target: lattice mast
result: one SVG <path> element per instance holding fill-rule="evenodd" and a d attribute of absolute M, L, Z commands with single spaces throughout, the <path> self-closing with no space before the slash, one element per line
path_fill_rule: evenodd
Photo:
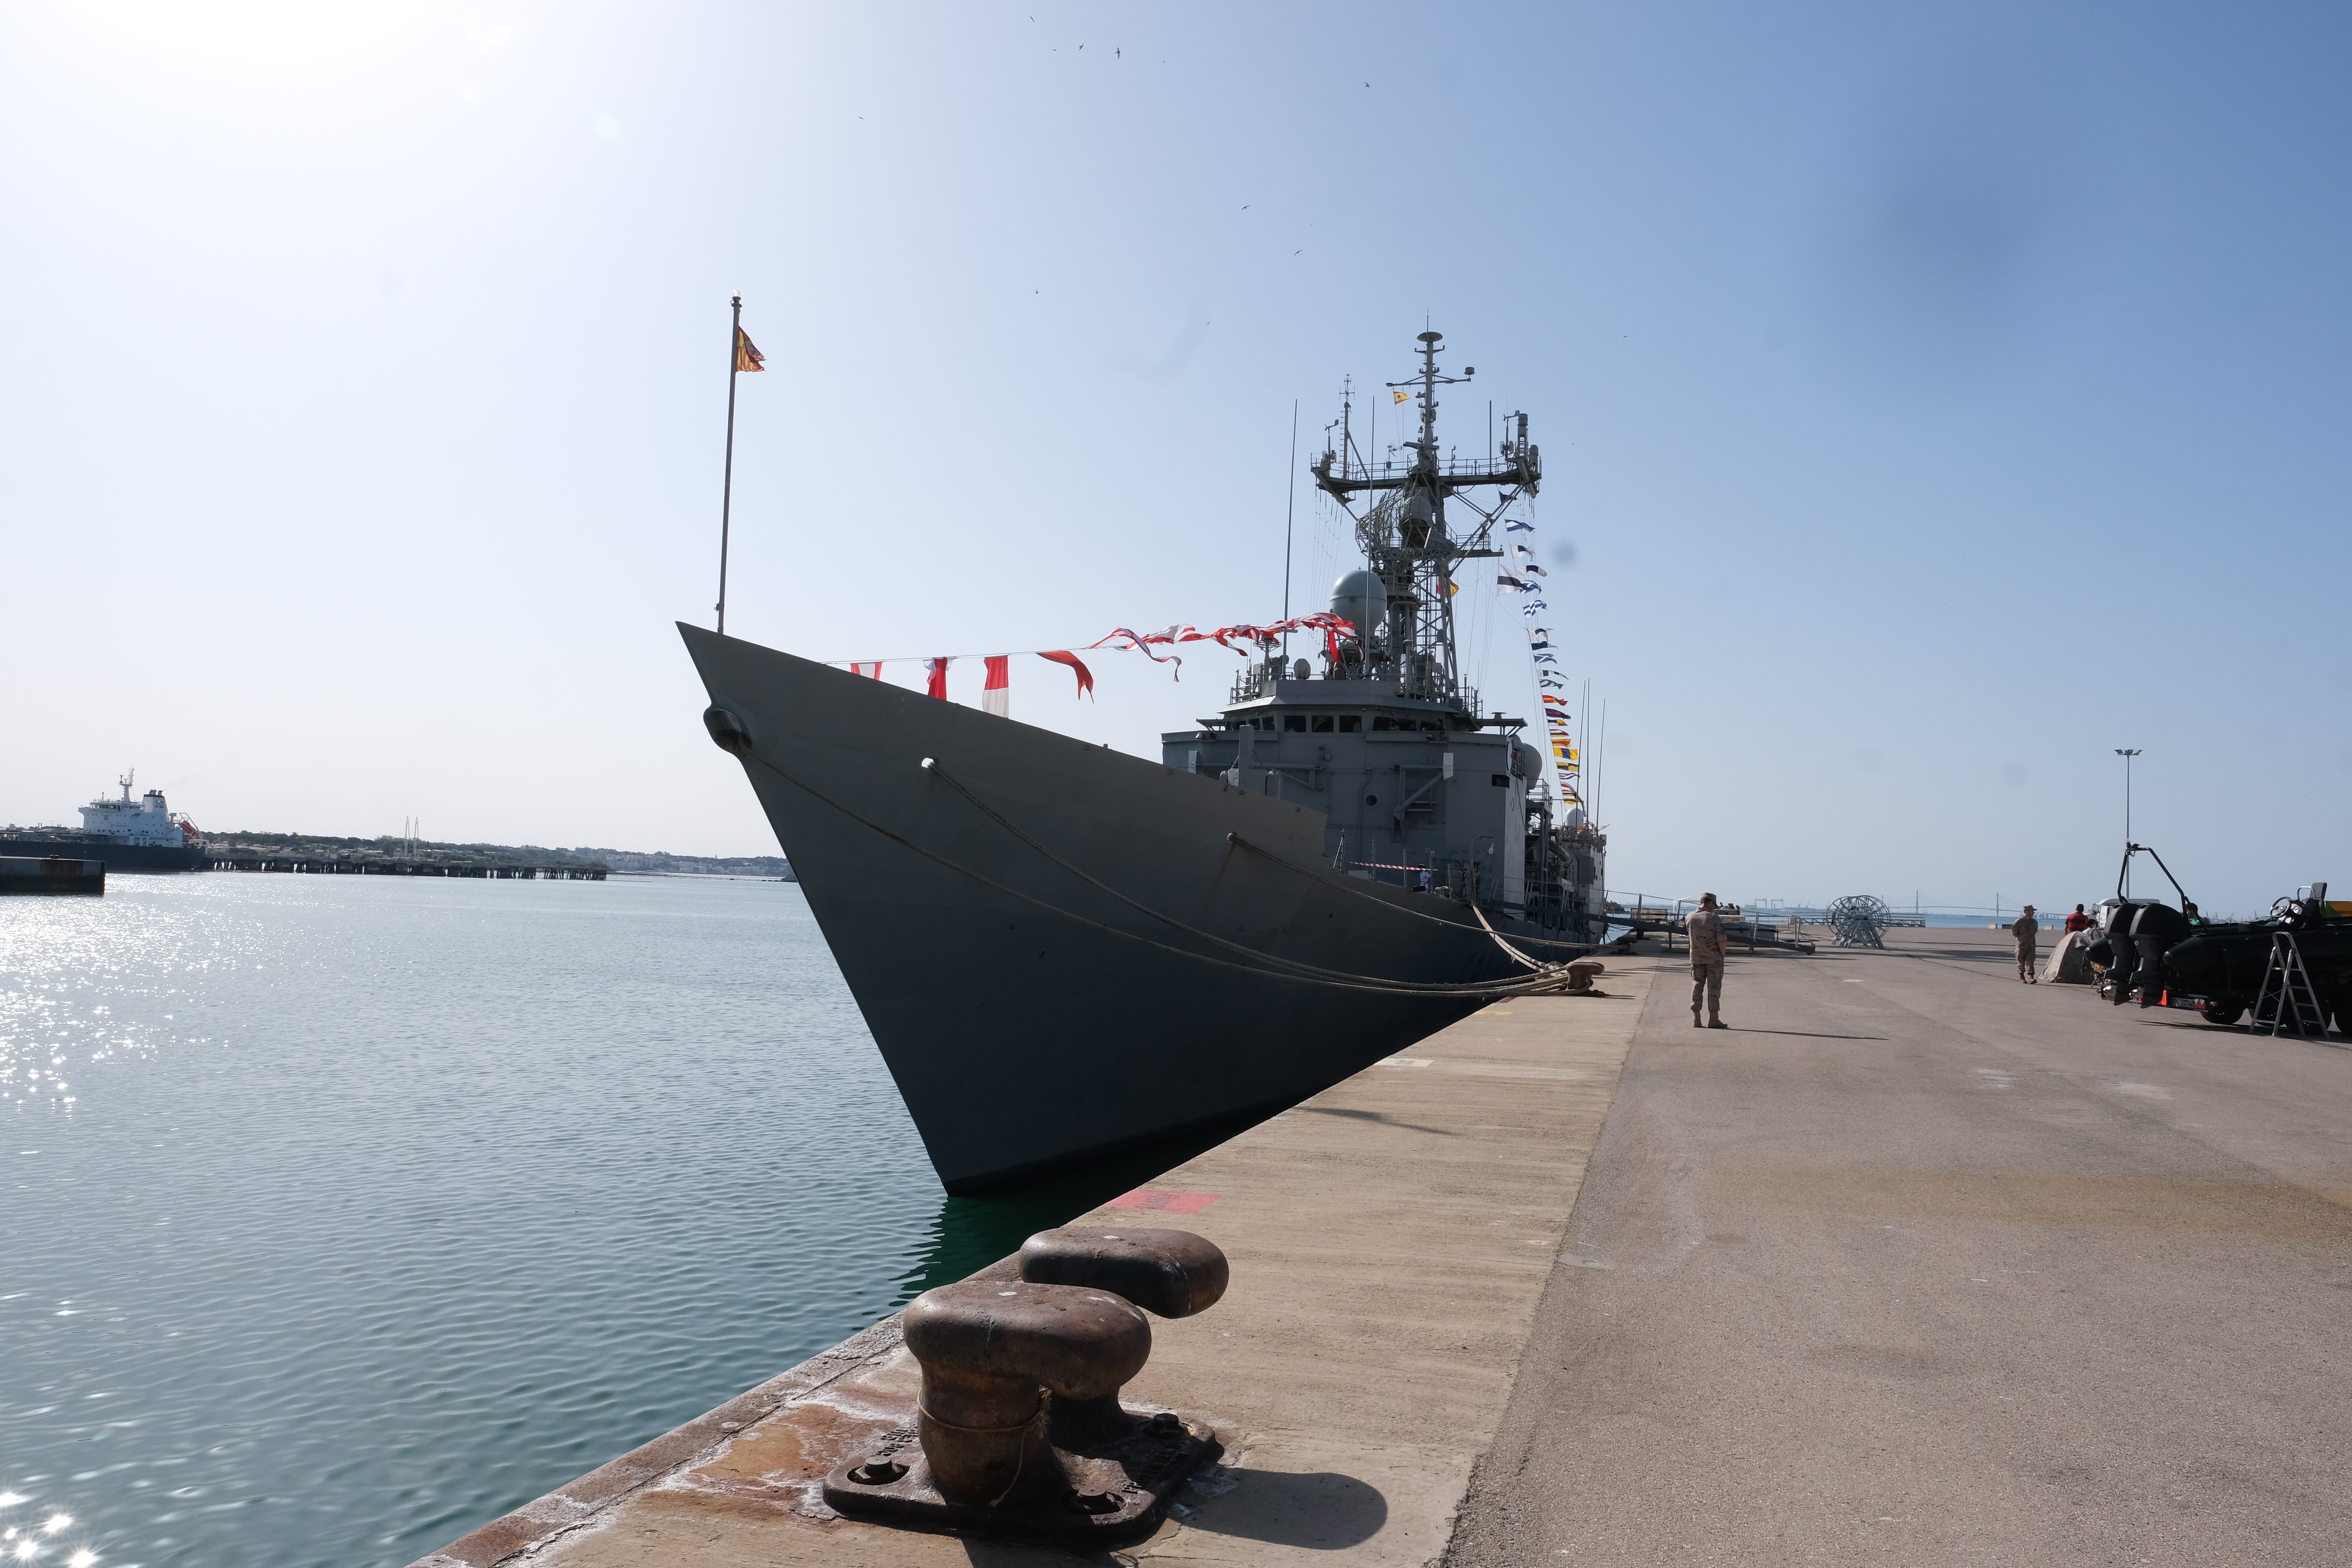
<path fill-rule="evenodd" d="M 1363 639 L 1367 678 L 1394 679 L 1399 695 L 1431 701 L 1459 702 L 1462 689 L 1456 649 L 1452 589 L 1454 569 L 1465 559 L 1501 555 L 1489 542 L 1494 522 L 1520 494 L 1536 494 L 1540 478 L 1539 451 L 1528 440 L 1526 415 L 1509 416 L 1501 450 L 1484 460 L 1440 459 L 1436 433 L 1437 387 L 1469 382 L 1475 367 L 1456 377 L 1441 374 L 1436 363 L 1443 334 L 1428 330 L 1417 336 L 1423 364 L 1417 376 L 1386 385 L 1410 393 L 1419 403 L 1419 437 L 1401 444 L 1413 455 L 1407 463 L 1383 462 L 1377 470 L 1355 452 L 1349 429 L 1351 408 L 1343 411 L 1339 449 L 1327 449 L 1311 468 L 1318 487 L 1335 499 L 1353 521 L 1369 565 L 1387 592 L 1387 618 L 1381 633 Z M 1448 519 L 1448 502 L 1456 499 L 1479 520 L 1465 536 L 1456 537 Z M 1485 508 L 1460 491 L 1491 486 L 1503 493 Z M 1349 499 L 1358 495 L 1370 501 L 1360 515 Z"/>

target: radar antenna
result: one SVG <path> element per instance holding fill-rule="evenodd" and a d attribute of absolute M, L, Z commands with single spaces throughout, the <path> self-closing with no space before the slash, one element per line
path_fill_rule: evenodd
<path fill-rule="evenodd" d="M 1355 457 L 1350 439 L 1351 395 L 1344 400 L 1339 450 L 1328 448 L 1311 468 L 1318 488 L 1333 497 L 1355 524 L 1360 545 L 1387 593 L 1388 620 L 1384 636 L 1361 637 L 1367 677 L 1393 679 L 1398 695 L 1431 701 L 1460 700 L 1453 601 L 1454 568 L 1465 559 L 1500 555 L 1489 542 L 1494 521 L 1519 494 L 1536 494 L 1540 478 L 1539 457 L 1519 419 L 1518 437 L 1494 458 L 1440 460 L 1435 427 L 1438 386 L 1467 383 L 1475 374 L 1470 366 L 1458 377 L 1441 374 L 1435 363 L 1443 344 L 1442 333 L 1427 330 L 1417 336 L 1423 365 L 1418 375 L 1389 384 L 1399 401 L 1419 402 L 1419 437 L 1401 444 L 1412 458 L 1374 466 Z M 1480 521 L 1459 539 L 1449 528 L 1446 505 L 1456 497 Z M 1489 509 L 1459 492 L 1485 486 L 1504 492 Z M 1360 515 L 1349 501 L 1360 493 L 1370 502 Z"/>

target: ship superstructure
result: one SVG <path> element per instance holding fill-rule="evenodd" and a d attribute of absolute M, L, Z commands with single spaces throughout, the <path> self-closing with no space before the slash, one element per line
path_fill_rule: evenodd
<path fill-rule="evenodd" d="M 169 808 L 163 792 L 151 788 L 135 801 L 131 795 L 136 770 L 119 778 L 120 798 L 99 797 L 79 809 L 85 835 L 127 846 L 183 846 L 194 837 L 194 828 Z"/>
<path fill-rule="evenodd" d="M 1313 464 L 1314 479 L 1350 517 L 1368 565 L 1339 578 L 1330 608 L 1359 629 L 1313 660 L 1265 657 L 1238 677 L 1220 718 L 1161 736 L 1166 763 L 1324 813 L 1327 859 L 1335 870 L 1469 900 L 1547 935 L 1597 941 L 1601 936 L 1604 838 L 1573 801 L 1553 799 L 1545 753 L 1521 737 L 1526 720 L 1486 711 L 1459 669 L 1454 625 L 1455 573 L 1468 561 L 1501 557 L 1493 531 L 1516 501 L 1538 490 L 1542 467 L 1523 412 L 1508 416 L 1498 453 L 1486 459 L 1440 461 L 1436 427 L 1439 388 L 1468 380 L 1439 373 L 1442 333 L 1420 333 L 1421 374 L 1391 384 L 1419 402 L 1419 437 L 1403 444 L 1412 459 L 1374 468 L 1355 453 L 1349 411 L 1343 409 L 1338 443 Z"/>

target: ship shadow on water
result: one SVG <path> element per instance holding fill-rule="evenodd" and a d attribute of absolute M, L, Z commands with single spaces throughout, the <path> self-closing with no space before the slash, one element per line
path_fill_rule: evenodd
<path fill-rule="evenodd" d="M 960 1280 L 1013 1255 L 1031 1234 L 1060 1226 L 1153 1180 L 1260 1121 L 1259 1116 L 1223 1121 L 1189 1132 L 1148 1142 L 1093 1160 L 990 1188 L 982 1194 L 944 1196 L 910 1268 L 901 1279 L 893 1310 L 926 1290 Z M 1181 1226 L 1181 1215 L 1153 1215 L 1147 1223 L 1157 1226 Z"/>

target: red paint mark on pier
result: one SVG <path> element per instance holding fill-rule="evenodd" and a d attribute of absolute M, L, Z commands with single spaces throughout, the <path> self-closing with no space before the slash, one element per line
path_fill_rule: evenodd
<path fill-rule="evenodd" d="M 1106 1206 L 1113 1208 L 1159 1211 L 1181 1214 L 1193 1214 L 1201 1212 L 1216 1201 L 1218 1194 L 1202 1193 L 1167 1192 L 1146 1189 L 1138 1189 L 1111 1199 Z"/>

